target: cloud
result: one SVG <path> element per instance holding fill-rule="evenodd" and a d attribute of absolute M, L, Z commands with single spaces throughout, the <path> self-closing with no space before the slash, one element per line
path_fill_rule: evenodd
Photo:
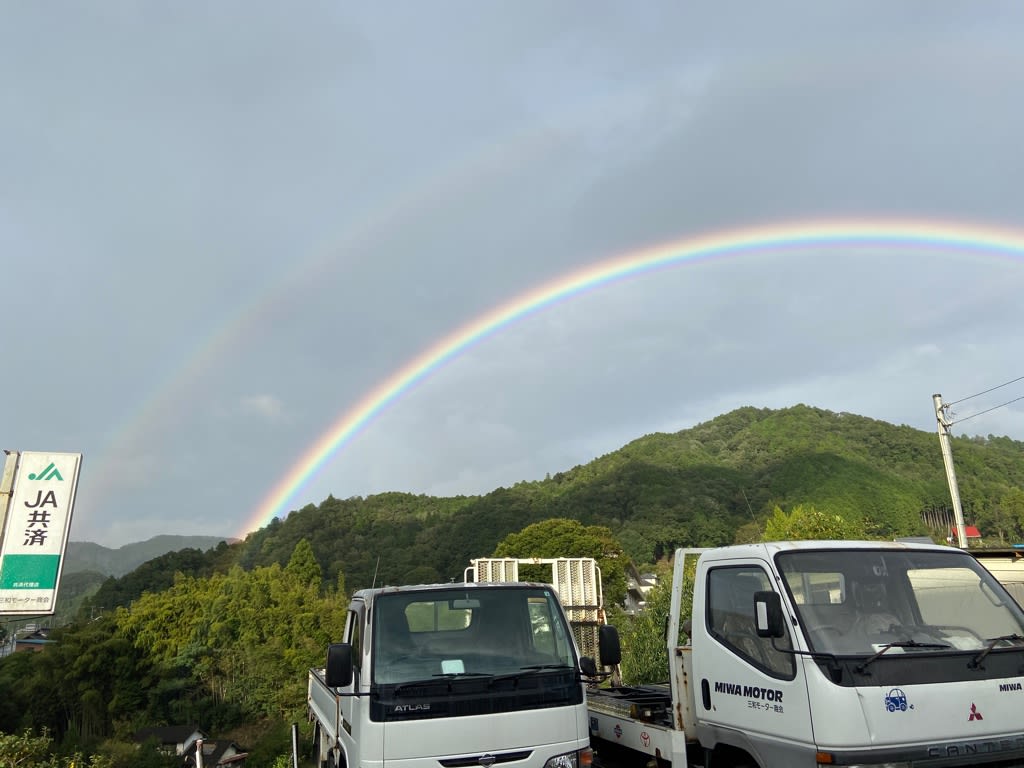
<path fill-rule="evenodd" d="M 916 6 L 780 2 L 744 8 L 657 0 L 641 14 L 611 3 L 506 4 L 483 11 L 470 2 L 368 7 L 317 1 L 286 9 L 262 0 L 229 0 L 214 5 L 80 6 L 59 17 L 33 4 L 12 5 L 0 30 L 0 66 L 15 77 L 0 110 L 0 240 L 8 326 L 4 342 L 5 441 L 10 448 L 81 450 L 86 454 L 75 526 L 101 539 L 203 528 L 229 534 L 336 419 L 431 344 L 503 302 L 602 258 L 702 233 L 816 217 L 972 219 L 1024 228 L 1017 191 L 1023 170 L 1021 86 L 1023 5 L 1003 2 L 982 15 L 967 5 L 922 14 Z M 934 429 L 930 395 L 963 396 L 1015 377 L 1024 276 L 1020 259 L 933 248 L 867 251 L 820 248 L 716 259 L 604 286 L 503 328 L 405 393 L 330 461 L 293 503 L 382 489 L 473 493 L 568 468 L 647 432 L 681 429 L 740 405 L 783 407 L 798 402 Z M 1024 436 L 1015 404 L 964 422 L 963 428 Z M 979 398 L 961 408 L 966 416 L 996 402 Z"/>
<path fill-rule="evenodd" d="M 269 394 L 244 396 L 239 403 L 240 409 L 245 413 L 255 415 L 270 424 L 280 424 L 287 423 L 291 420 L 286 412 L 283 402 L 278 398 Z"/>

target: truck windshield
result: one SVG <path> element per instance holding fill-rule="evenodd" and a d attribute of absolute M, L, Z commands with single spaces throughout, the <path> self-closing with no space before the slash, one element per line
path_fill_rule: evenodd
<path fill-rule="evenodd" d="M 570 632 L 554 591 L 541 587 L 490 587 L 404 591 L 377 596 L 373 621 L 374 681 L 383 684 L 396 684 L 424 680 L 465 678 L 479 681 L 482 676 L 533 675 L 549 670 L 576 670 L 576 658 Z"/>
<path fill-rule="evenodd" d="M 777 562 L 811 650 L 838 655 L 874 655 L 884 648 L 887 656 L 900 653 L 943 653 L 960 651 L 997 652 L 1001 648 L 1024 648 L 1024 613 L 999 582 L 970 555 L 959 550 L 933 551 L 849 549 L 845 550 L 792 551 L 778 554 Z"/>

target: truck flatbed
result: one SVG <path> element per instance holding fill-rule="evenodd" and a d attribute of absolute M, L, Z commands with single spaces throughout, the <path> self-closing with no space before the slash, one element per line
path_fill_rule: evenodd
<path fill-rule="evenodd" d="M 672 699 L 669 684 L 649 684 L 631 687 L 624 686 L 612 689 L 592 689 L 588 691 L 588 709 L 592 712 L 597 712 L 672 727 Z"/>

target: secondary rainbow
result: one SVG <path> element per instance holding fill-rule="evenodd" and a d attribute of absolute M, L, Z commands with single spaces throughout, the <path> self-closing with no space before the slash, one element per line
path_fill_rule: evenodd
<path fill-rule="evenodd" d="M 620 255 L 558 277 L 521 294 L 461 326 L 426 349 L 390 375 L 339 416 L 297 460 L 260 503 L 240 536 L 271 522 L 331 458 L 365 428 L 384 409 L 451 360 L 510 325 L 557 303 L 617 281 L 645 275 L 657 270 L 709 259 L 782 249 L 817 247 L 911 247 L 1021 257 L 1024 253 L 1024 232 L 970 224 L 922 220 L 802 221 L 716 232 L 661 244 Z"/>

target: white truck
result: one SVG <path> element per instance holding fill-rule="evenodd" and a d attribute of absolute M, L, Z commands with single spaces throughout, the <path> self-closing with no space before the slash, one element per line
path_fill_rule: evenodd
<path fill-rule="evenodd" d="M 841 766 L 920 768 L 927 766 L 1024 766 L 1024 612 L 995 577 L 966 552 L 946 546 L 879 542 L 807 541 L 747 545 L 675 552 L 671 608 L 666 635 L 670 675 L 667 684 L 588 689 L 591 739 L 599 754 L 605 740 L 677 768 L 688 766 L 787 768 Z M 699 555 L 693 577 L 692 619 L 680 627 L 687 556 Z M 620 661 L 619 639 L 613 627 L 602 629 L 600 656 L 605 665 Z M 678 642 L 682 628 L 688 641 Z"/>
<path fill-rule="evenodd" d="M 314 745 L 318 766 L 353 768 L 487 768 L 509 764 L 510 768 L 588 768 L 591 762 L 584 679 L 597 673 L 593 659 L 580 655 L 559 599 L 551 585 L 535 582 L 490 583 L 482 582 L 375 588 L 358 591 L 351 598 L 342 641 L 329 646 L 325 668 L 309 671 L 307 699 L 309 717 L 314 724 Z"/>
<path fill-rule="evenodd" d="M 1024 605 L 1024 548 L 1018 546 L 1009 548 L 969 550 L 973 556 L 1003 584 L 1020 605 Z"/>

